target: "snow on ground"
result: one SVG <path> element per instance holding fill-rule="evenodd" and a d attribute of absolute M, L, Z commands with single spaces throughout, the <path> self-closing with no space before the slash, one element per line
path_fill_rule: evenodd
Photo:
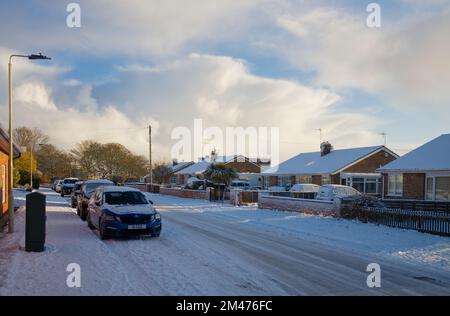
<path fill-rule="evenodd" d="M 258 209 L 256 206 L 236 207 L 228 204 L 212 203 L 200 200 L 175 198 L 168 196 L 147 193 L 148 197 L 161 205 L 169 205 L 163 209 L 182 209 L 187 212 L 202 213 L 245 225 L 259 226 L 276 233 L 286 235 L 294 235 L 303 239 L 314 241 L 336 247 L 354 251 L 376 253 L 419 264 L 425 264 L 432 268 L 439 270 L 444 269 L 450 271 L 450 238 L 426 234 L 411 230 L 406 230 L 368 223 L 307 214 L 294 212 Z"/>
<path fill-rule="evenodd" d="M 289 212 L 262 210 L 253 207 L 236 207 L 224 204 L 152 194 L 148 194 L 163 217 L 163 230 L 160 238 L 118 239 L 103 241 L 82 222 L 65 200 L 49 190 L 42 190 L 47 196 L 47 229 L 46 250 L 41 253 L 28 253 L 24 251 L 24 209 L 16 213 L 16 233 L 0 235 L 0 295 L 223 295 L 362 294 L 440 294 L 449 291 L 450 239 L 415 232 L 356 222 Z M 383 287 L 377 290 L 367 289 L 365 268 L 369 262 L 380 262 L 383 267 Z M 78 263 L 81 267 L 81 288 L 69 288 L 66 284 L 67 273 L 66 268 L 69 263 Z M 15 191 L 16 205 L 24 205 L 26 192 Z M 436 281 L 425 283 L 414 277 L 431 277 Z"/>

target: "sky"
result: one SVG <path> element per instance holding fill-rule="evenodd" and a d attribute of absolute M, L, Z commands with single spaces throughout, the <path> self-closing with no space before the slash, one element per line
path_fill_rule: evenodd
<path fill-rule="evenodd" d="M 81 6 L 81 28 L 69 28 L 66 23 L 68 1 L 54 0 L 33 0 L 23 1 L 1 0 L 0 5 L 0 61 L 0 123 L 7 127 L 7 63 L 9 54 L 42 52 L 52 57 L 51 61 L 32 62 L 25 59 L 15 59 L 13 67 L 14 125 L 38 127 L 50 136 L 51 142 L 67 150 L 83 139 L 122 143 L 136 153 L 148 156 L 148 124 L 153 126 L 153 155 L 156 160 L 171 160 L 171 149 L 177 141 L 170 137 L 174 128 L 184 126 L 192 130 L 195 119 L 202 119 L 204 127 L 279 127 L 280 160 L 284 160 L 301 152 L 318 150 L 320 141 L 317 129 L 322 128 L 322 139 L 330 141 L 335 148 L 380 145 L 384 142 L 381 132 L 387 133 L 387 146 L 401 155 L 442 134 L 450 132 L 450 60 L 450 0 L 401 0 L 377 1 L 381 9 L 381 28 L 367 27 L 367 5 L 372 1 L 354 0 L 333 1 L 317 0 L 226 0 L 74 1 Z"/>

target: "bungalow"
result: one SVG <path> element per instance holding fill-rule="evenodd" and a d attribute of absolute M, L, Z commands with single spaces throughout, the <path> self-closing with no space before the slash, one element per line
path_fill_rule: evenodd
<path fill-rule="evenodd" d="M 168 183 L 172 184 L 176 184 L 177 183 L 177 179 L 176 172 L 180 171 L 194 164 L 194 162 L 178 162 L 175 160 L 171 162 L 173 163 L 168 164 L 167 166 L 170 171 L 162 180 L 163 184 L 168 184 Z M 148 173 L 145 176 L 141 178 L 142 183 L 143 182 L 150 182 L 150 178 Z M 155 172 L 154 170 L 153 175 L 155 178 Z"/>
<path fill-rule="evenodd" d="M 377 170 L 384 175 L 384 197 L 388 198 L 439 201 L 450 201 L 450 134 L 445 134 L 436 138 Z"/>
<path fill-rule="evenodd" d="M 0 177 L 1 175 L 0 181 L 1 203 L 2 204 L 0 212 L 0 229 L 5 223 L 6 225 L 7 217 L 9 196 L 8 183 L 8 172 L 9 164 L 8 166 L 9 154 L 9 137 L 5 131 L 1 127 L 0 129 Z M 21 154 L 20 150 L 14 145 L 14 159 L 19 158 Z"/>
<path fill-rule="evenodd" d="M 384 146 L 379 146 L 356 148 L 334 150 L 332 146 L 328 141 L 321 144 L 321 151 L 316 152 L 302 153 L 264 172 L 265 182 L 265 187 L 278 186 L 290 186 L 301 183 L 310 183 L 319 185 L 330 184 L 339 184 L 351 186 L 361 192 L 369 194 L 381 194 L 382 180 L 381 174 L 374 171 L 399 157 L 399 156 Z"/>
<path fill-rule="evenodd" d="M 215 163 L 223 163 L 234 168 L 238 173 L 253 174 L 258 174 L 261 172 L 261 168 L 259 164 L 246 157 L 242 155 L 218 156 L 213 152 L 211 157 L 202 158 L 200 161 L 182 170 L 175 173 L 177 177 L 177 184 L 182 185 L 186 184 L 188 179 L 194 176 L 202 178 L 204 173 L 210 164 Z"/>

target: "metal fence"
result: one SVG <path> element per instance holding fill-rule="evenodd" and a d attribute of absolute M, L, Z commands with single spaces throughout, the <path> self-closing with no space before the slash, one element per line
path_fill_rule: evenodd
<path fill-rule="evenodd" d="M 366 222 L 376 223 L 392 227 L 407 229 L 412 229 L 437 235 L 450 236 L 450 212 L 442 210 L 422 210 L 400 209 L 384 208 L 363 207 L 363 208 L 350 210 L 342 209 L 341 214 L 342 217 L 351 218 L 355 218 L 361 221 Z"/>

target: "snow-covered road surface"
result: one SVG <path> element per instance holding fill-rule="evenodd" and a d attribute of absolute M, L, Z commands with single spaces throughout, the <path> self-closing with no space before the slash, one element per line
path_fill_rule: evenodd
<path fill-rule="evenodd" d="M 163 229 L 160 239 L 144 238 L 101 241 L 76 215 L 64 199 L 49 191 L 44 191 L 47 195 L 47 234 L 46 251 L 42 253 L 27 253 L 20 249 L 24 244 L 24 212 L 16 214 L 17 234 L 0 236 L 0 295 L 266 295 L 346 295 L 427 294 L 450 295 L 450 239 L 373 225 L 287 212 L 260 210 L 250 207 L 238 207 L 158 195 L 150 195 L 163 219 Z M 381 288 L 372 289 L 366 286 L 367 265 L 373 262 L 381 265 Z M 69 263 L 78 263 L 81 268 L 81 288 L 70 288 L 65 284 L 68 273 L 65 269 Z"/>

